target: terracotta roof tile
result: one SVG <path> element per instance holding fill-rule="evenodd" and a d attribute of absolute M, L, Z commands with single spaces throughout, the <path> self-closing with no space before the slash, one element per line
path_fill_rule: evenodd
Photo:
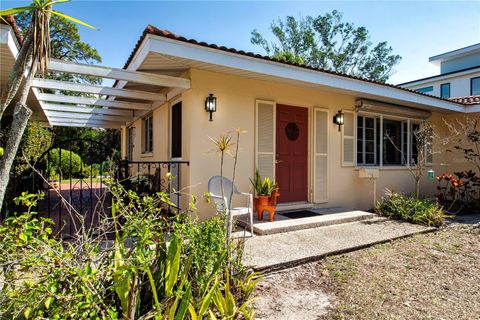
<path fill-rule="evenodd" d="M 466 105 L 469 105 L 480 104 L 480 95 L 476 95 L 474 96 L 456 97 L 450 98 L 449 100 Z"/>

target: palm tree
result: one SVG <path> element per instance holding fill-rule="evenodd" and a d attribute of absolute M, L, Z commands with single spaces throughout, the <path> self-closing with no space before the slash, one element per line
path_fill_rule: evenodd
<path fill-rule="evenodd" d="M 15 106 L 13 114 L 13 120 L 8 135 L 8 139 L 5 147 L 3 156 L 0 156 L 0 209 L 3 203 L 5 193 L 9 178 L 9 173 L 19 146 L 20 142 L 29 119 L 32 113 L 31 109 L 26 105 L 28 94 L 30 90 L 33 78 L 39 73 L 44 75 L 48 69 L 48 65 L 50 54 L 50 32 L 49 21 L 52 14 L 59 16 L 90 28 L 95 29 L 94 27 L 84 22 L 52 9 L 53 5 L 71 1 L 69 0 L 33 0 L 32 5 L 2 10 L 0 10 L 0 18 L 5 21 L 3 17 L 17 14 L 26 11 L 32 11 L 32 19 L 15 63 L 12 69 L 6 86 L 2 91 L 0 102 L 0 121 L 5 111 L 10 105 L 14 97 L 19 93 L 19 98 Z"/>

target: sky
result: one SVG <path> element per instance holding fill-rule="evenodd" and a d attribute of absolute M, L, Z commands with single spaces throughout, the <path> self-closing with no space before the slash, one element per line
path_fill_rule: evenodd
<path fill-rule="evenodd" d="M 99 30 L 93 30 L 80 26 L 80 34 L 83 40 L 98 50 L 103 59 L 102 65 L 122 68 L 146 26 L 150 24 L 189 38 L 243 50 L 264 54 L 263 49 L 250 43 L 251 30 L 256 29 L 273 41 L 269 28 L 271 21 L 289 15 L 297 17 L 322 15 L 335 9 L 343 13 L 343 21 L 368 28 L 371 42 L 387 41 L 402 58 L 388 82 L 396 84 L 416 79 L 438 74 L 440 69 L 427 61 L 429 57 L 480 42 L 480 1 L 428 1 L 424 2 L 412 1 L 276 1 L 223 1 L 177 1 L 173 2 L 159 1 L 99 1 L 75 0 L 71 2 L 57 5 L 55 9 L 94 25 Z M 17 1 L 1 0 L 0 9 L 25 5 L 30 1 Z"/>

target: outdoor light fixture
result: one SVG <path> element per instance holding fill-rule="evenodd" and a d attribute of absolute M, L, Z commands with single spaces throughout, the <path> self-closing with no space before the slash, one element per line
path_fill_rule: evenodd
<path fill-rule="evenodd" d="M 333 118 L 333 123 L 339 126 L 339 131 L 341 131 L 341 126 L 344 125 L 344 114 L 340 109 L 335 116 Z"/>
<path fill-rule="evenodd" d="M 431 169 L 427 172 L 428 179 L 432 181 L 435 179 L 435 171 Z"/>
<path fill-rule="evenodd" d="M 212 117 L 212 113 L 215 112 L 216 112 L 216 97 L 212 94 L 210 93 L 208 97 L 206 98 L 205 103 L 205 111 L 210 113 L 210 117 L 209 121 L 213 121 Z"/>

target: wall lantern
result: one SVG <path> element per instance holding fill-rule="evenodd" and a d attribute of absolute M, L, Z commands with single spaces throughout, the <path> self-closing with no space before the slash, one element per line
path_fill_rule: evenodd
<path fill-rule="evenodd" d="M 427 176 L 429 180 L 433 181 L 435 178 L 435 171 L 431 169 L 427 172 Z"/>
<path fill-rule="evenodd" d="M 333 118 L 333 123 L 339 126 L 339 131 L 341 131 L 341 126 L 344 125 L 344 114 L 340 109 L 335 116 Z"/>
<path fill-rule="evenodd" d="M 205 111 L 210 113 L 210 117 L 209 121 L 213 121 L 212 117 L 212 113 L 215 112 L 216 112 L 216 97 L 212 94 L 210 93 L 208 97 L 206 98 L 205 103 Z"/>

